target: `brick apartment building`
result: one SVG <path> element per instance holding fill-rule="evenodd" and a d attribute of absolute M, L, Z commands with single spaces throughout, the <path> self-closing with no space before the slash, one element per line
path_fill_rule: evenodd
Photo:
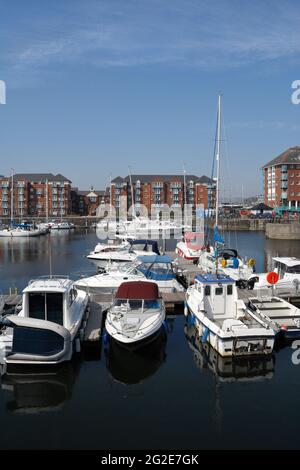
<path fill-rule="evenodd" d="M 205 176 L 186 175 L 185 179 L 186 187 L 184 186 L 184 175 L 132 175 L 132 181 L 134 202 L 137 210 L 140 205 L 146 206 L 150 214 L 152 204 L 158 208 L 164 204 L 172 205 L 183 208 L 185 201 L 194 207 L 199 204 L 203 204 L 205 208 L 213 207 L 215 203 L 215 181 Z M 127 209 L 132 205 L 130 179 L 129 175 L 123 178 L 119 176 L 113 179 L 111 183 L 111 191 L 112 203 L 118 211 L 120 205 L 120 196 L 127 196 Z"/>
<path fill-rule="evenodd" d="M 300 146 L 296 146 L 290 148 L 263 166 L 264 178 L 264 194 L 265 204 L 266 204 L 274 208 L 278 213 L 289 212 L 300 212 Z"/>
<path fill-rule="evenodd" d="M 109 203 L 109 191 L 99 190 L 95 190 L 92 186 L 89 191 L 84 191 L 77 188 L 72 188 L 71 191 L 72 209 L 72 213 L 76 214 L 81 215 L 95 216 L 98 206 L 102 203 Z"/>
<path fill-rule="evenodd" d="M 71 213 L 71 181 L 60 174 L 54 175 L 51 173 L 25 173 L 23 174 L 14 174 L 12 186 L 12 177 L 0 177 L 0 216 L 4 217 L 11 216 L 11 200 L 12 194 L 14 199 L 14 217 L 26 217 L 30 216 L 45 217 L 47 214 L 51 217 L 64 216 Z"/>

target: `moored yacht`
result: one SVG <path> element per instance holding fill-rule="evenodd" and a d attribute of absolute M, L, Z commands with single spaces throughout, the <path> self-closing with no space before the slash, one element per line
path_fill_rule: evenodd
<path fill-rule="evenodd" d="M 133 261 L 138 257 L 136 256 L 147 255 L 160 254 L 159 251 L 157 242 L 152 240 L 135 240 L 129 239 L 127 240 L 123 240 L 119 243 L 98 243 L 95 248 L 87 257 L 87 258 L 100 263 L 97 264 L 101 264 L 109 262 L 118 262 L 116 263 L 129 262 Z"/>
<path fill-rule="evenodd" d="M 217 352 L 223 356 L 231 356 L 268 354 L 272 352 L 274 344 L 274 332 L 267 322 L 262 319 L 251 310 L 247 308 L 243 300 L 238 299 L 237 288 L 234 280 L 231 278 L 222 274 L 207 274 L 205 275 L 196 275 L 194 285 L 189 287 L 186 293 L 186 306 L 195 321 L 196 326 L 203 341 L 207 341 Z"/>
<path fill-rule="evenodd" d="M 198 263 L 200 270 L 208 273 L 213 272 L 217 269 L 221 273 L 228 275 L 240 283 L 240 287 L 246 287 L 248 278 L 253 273 L 255 262 L 254 258 L 248 261 L 241 258 L 236 251 L 229 248 L 225 249 L 225 242 L 219 232 L 218 224 L 219 218 L 220 175 L 221 143 L 222 138 L 221 133 L 221 97 L 219 94 L 218 103 L 217 132 L 217 136 L 215 144 L 215 157 L 214 155 L 216 166 L 216 188 L 215 211 L 214 240 L 214 247 L 206 243 L 201 252 Z"/>
<path fill-rule="evenodd" d="M 183 258 L 189 260 L 197 260 L 201 254 L 201 250 L 203 246 L 203 234 L 196 232 L 185 232 L 182 240 L 177 243 L 176 248 L 176 253 Z"/>
<path fill-rule="evenodd" d="M 0 237 L 8 237 L 12 238 L 21 237 L 34 237 L 42 235 L 46 233 L 48 233 L 44 229 L 37 227 L 30 226 L 26 224 L 13 224 L 9 227 L 6 227 L 0 230 Z"/>
<path fill-rule="evenodd" d="M 108 311 L 105 323 L 105 327 L 109 335 L 115 340 L 124 345 L 139 346 L 154 339 L 159 333 L 163 324 L 165 317 L 165 308 L 164 303 L 160 296 L 158 287 L 156 283 L 149 281 L 129 281 L 121 284 L 117 290 L 113 304 Z"/>
<path fill-rule="evenodd" d="M 286 290 L 291 291 L 298 288 L 300 285 L 300 259 L 295 257 L 272 257 L 273 263 L 273 271 L 277 273 L 278 277 L 278 280 L 273 288 L 276 290 Z M 253 289 L 270 288 L 271 286 L 267 279 L 269 273 L 255 273 L 249 277 L 248 282 L 248 288 Z"/>
<path fill-rule="evenodd" d="M 4 315 L 0 320 L 1 329 L 0 334 L 0 354 L 5 357 L 6 364 L 55 364 L 70 360 L 74 351 L 80 349 L 80 344 L 84 331 L 84 320 L 87 313 L 88 296 L 85 292 L 78 290 L 70 279 L 59 277 L 39 278 L 30 282 L 23 292 L 22 310 L 16 315 Z"/>
<path fill-rule="evenodd" d="M 91 292 L 106 294 L 110 294 L 115 292 L 122 282 L 127 281 L 151 280 L 157 284 L 161 292 L 180 292 L 184 290 L 182 286 L 178 281 L 172 265 L 172 260 L 170 256 L 153 255 L 147 256 L 139 256 L 135 261 L 117 266 L 111 270 L 92 276 L 86 278 L 82 278 L 74 283 L 78 288 Z"/>
<path fill-rule="evenodd" d="M 261 296 L 257 297 L 250 297 L 247 307 L 266 322 L 267 322 L 274 331 L 287 339 L 292 339 L 300 337 L 300 309 L 283 299 L 275 296 Z"/>
<path fill-rule="evenodd" d="M 245 260 L 239 255 L 237 250 L 223 247 L 214 249 L 213 247 L 210 247 L 206 250 L 201 250 L 198 262 L 199 268 L 206 273 L 212 273 L 218 270 L 218 272 L 229 276 L 235 280 L 240 287 L 246 287 L 248 284 L 248 280 L 253 274 L 255 267 L 255 260 L 253 259 Z"/>

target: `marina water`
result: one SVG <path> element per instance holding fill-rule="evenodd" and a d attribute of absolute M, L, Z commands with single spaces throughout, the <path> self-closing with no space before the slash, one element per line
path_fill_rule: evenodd
<path fill-rule="evenodd" d="M 293 349 L 289 346 L 275 351 L 271 357 L 233 360 L 220 358 L 214 351 L 197 341 L 192 325 L 186 324 L 184 315 L 171 315 L 166 322 L 165 332 L 150 348 L 138 353 L 128 352 L 117 346 L 112 347 L 103 339 L 101 350 L 96 352 L 84 351 L 73 360 L 56 368 L 18 370 L 0 378 L 0 407 L 1 433 L 0 448 L 82 449 L 147 448 L 163 449 L 214 448 L 299 448 L 300 365 L 292 364 Z M 70 275 L 73 279 L 95 272 L 95 266 L 84 257 L 97 243 L 94 231 L 57 232 L 45 237 L 26 239 L 0 239 L 0 288 L 3 294 L 12 286 L 22 290 L 30 279 L 49 273 L 49 236 L 51 241 L 51 257 L 53 273 Z M 272 256 L 300 256 L 300 245 L 298 241 L 266 240 L 263 232 L 241 232 L 236 234 L 228 234 L 228 242 L 234 249 L 236 244 L 241 254 L 256 258 L 257 272 L 270 270 Z M 175 240 L 167 242 L 167 251 L 175 248 Z"/>

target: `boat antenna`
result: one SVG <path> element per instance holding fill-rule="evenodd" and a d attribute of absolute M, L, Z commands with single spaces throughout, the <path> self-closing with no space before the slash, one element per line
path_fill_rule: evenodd
<path fill-rule="evenodd" d="M 182 162 L 183 170 L 184 187 L 183 189 L 184 191 L 184 207 L 185 207 L 187 203 L 187 199 L 186 182 L 186 173 L 185 164 L 186 163 Z"/>

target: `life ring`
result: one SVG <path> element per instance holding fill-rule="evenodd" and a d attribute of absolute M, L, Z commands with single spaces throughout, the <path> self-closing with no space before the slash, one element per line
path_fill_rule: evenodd
<path fill-rule="evenodd" d="M 274 272 L 269 272 L 266 277 L 267 282 L 272 285 L 276 284 L 277 283 L 279 279 L 279 275 L 276 272 L 272 271 Z"/>

